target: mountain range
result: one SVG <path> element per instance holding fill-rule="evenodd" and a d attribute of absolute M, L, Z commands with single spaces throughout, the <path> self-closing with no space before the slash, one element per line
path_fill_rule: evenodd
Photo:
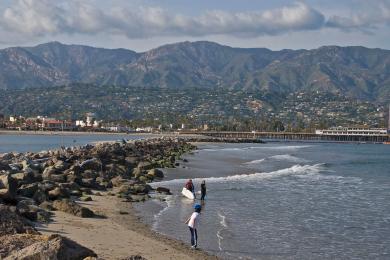
<path fill-rule="evenodd" d="M 211 42 L 202 41 L 198 42 L 184 42 L 166 45 L 141 53 L 125 49 L 108 49 L 77 45 L 67 45 L 57 42 L 51 42 L 32 47 L 13 47 L 0 50 L 0 89 L 11 90 L 58 86 L 76 83 L 85 83 L 94 84 L 103 88 L 108 85 L 121 86 L 132 86 L 168 89 L 211 88 L 219 88 L 231 90 L 245 90 L 286 94 L 299 91 L 317 90 L 333 92 L 359 99 L 383 102 L 390 100 L 390 50 L 365 48 L 357 46 L 351 47 L 326 46 L 311 50 L 287 50 L 273 51 L 263 48 L 234 48 Z"/>

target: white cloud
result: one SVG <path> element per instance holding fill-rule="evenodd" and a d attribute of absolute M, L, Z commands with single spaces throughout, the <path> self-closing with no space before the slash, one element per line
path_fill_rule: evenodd
<path fill-rule="evenodd" d="M 38 37 L 74 34 L 87 35 L 103 34 L 118 35 L 125 35 L 130 39 L 139 39 L 170 36 L 181 37 L 195 37 L 215 35 L 229 35 L 251 37 L 279 35 L 291 32 L 314 30 L 319 30 L 326 27 L 347 30 L 357 29 L 362 30 L 372 29 L 379 24 L 389 23 L 390 17 L 390 8 L 387 0 L 381 0 L 380 14 L 375 13 L 357 14 L 349 16 L 332 16 L 327 20 L 323 14 L 304 3 L 298 2 L 292 5 L 270 10 L 239 12 L 230 12 L 219 10 L 207 11 L 197 16 L 192 16 L 172 13 L 159 7 L 147 7 L 115 6 L 105 9 L 99 8 L 94 0 L 15 0 L 13 4 L 0 14 L 0 29 L 7 30 L 13 33 Z"/>
<path fill-rule="evenodd" d="M 0 21 L 1 26 L 6 29 L 21 33 L 40 36 L 45 35 L 67 34 L 78 33 L 83 34 L 104 32 L 125 34 L 130 38 L 142 38 L 158 36 L 200 36 L 216 34 L 226 34 L 254 36 L 279 34 L 291 31 L 309 30 L 321 28 L 324 23 L 324 16 L 319 12 L 302 3 L 297 3 L 291 6 L 260 12 L 244 12 L 234 13 L 223 11 L 209 11 L 195 17 L 171 13 L 166 10 L 156 7 L 150 7 L 132 8 L 114 7 L 108 10 L 103 10 L 94 6 L 92 1 L 78 1 L 26 0 L 17 0 L 15 4 L 4 11 Z"/>
<path fill-rule="evenodd" d="M 326 24 L 327 27 L 336 28 L 344 30 L 359 30 L 369 32 L 374 29 L 378 26 L 385 25 L 390 23 L 390 0 L 380 0 L 378 1 L 373 1 L 371 7 L 365 10 L 364 13 L 355 13 L 349 16 L 342 16 L 338 15 L 329 17 L 329 18 Z"/>

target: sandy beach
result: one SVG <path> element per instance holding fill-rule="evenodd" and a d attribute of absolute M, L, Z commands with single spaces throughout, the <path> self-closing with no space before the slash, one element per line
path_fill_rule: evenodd
<path fill-rule="evenodd" d="M 93 201 L 89 202 L 79 202 L 80 204 L 89 208 L 98 214 L 106 218 L 82 218 L 56 211 L 52 222 L 48 224 L 41 224 L 37 225 L 37 229 L 44 234 L 59 234 L 67 237 L 95 251 L 100 258 L 105 259 L 122 259 L 134 255 L 140 255 L 148 259 L 217 259 L 217 257 L 209 255 L 201 250 L 192 250 L 188 244 L 168 238 L 160 234 L 155 233 L 134 214 L 131 203 L 125 202 L 114 196 L 92 196 Z"/>

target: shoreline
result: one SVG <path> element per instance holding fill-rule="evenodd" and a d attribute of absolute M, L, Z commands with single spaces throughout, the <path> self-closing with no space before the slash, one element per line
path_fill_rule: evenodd
<path fill-rule="evenodd" d="M 146 138 L 145 140 L 131 141 L 125 143 L 105 141 L 89 147 L 80 147 L 75 150 L 69 149 L 53 151 L 49 154 L 25 153 L 27 160 L 22 155 L 2 154 L 2 162 L 7 171 L 0 173 L 1 183 L 5 188 L 0 197 L 0 204 L 5 203 L 6 208 L 16 204 L 17 214 L 30 221 L 45 241 L 54 235 L 67 238 L 95 252 L 100 259 L 125 259 L 136 256 L 141 256 L 147 259 L 219 259 L 202 250 L 192 250 L 188 244 L 176 239 L 169 238 L 152 230 L 150 226 L 141 221 L 141 217 L 137 216 L 132 203 L 144 201 L 151 189 L 147 183 L 160 175 L 156 167 L 173 167 L 176 159 L 186 152 L 192 151 L 195 147 L 189 143 L 172 139 L 152 139 Z M 34 180 L 27 179 L 28 173 L 24 169 L 28 169 L 34 168 Z M 10 186 L 3 180 L 14 179 L 17 186 Z M 83 158 L 85 164 L 79 165 L 74 154 Z M 114 176 L 104 174 L 107 169 L 115 169 Z M 35 246 L 26 241 L 27 247 L 23 246 L 23 250 Z M 26 192 L 30 187 L 38 187 L 37 191 Z M 5 256 L 15 253 L 15 251 L 1 253 Z M 45 216 L 45 220 L 38 219 L 38 214 Z M 23 189 L 22 196 L 19 195 L 19 188 Z M 125 166 L 129 164 L 132 174 Z M 17 168 L 9 168 L 8 164 L 13 165 Z M 90 196 L 92 201 L 84 199 Z M 41 184 L 37 179 L 44 180 Z M 88 159 L 92 154 L 94 159 Z M 122 157 L 125 152 L 126 160 Z M 52 171 L 49 175 L 48 170 Z"/>
<path fill-rule="evenodd" d="M 15 130 L 0 130 L 0 135 L 43 135 L 64 136 L 85 135 L 124 135 L 145 136 L 159 136 L 162 134 L 152 133 L 141 133 L 109 132 L 95 132 L 73 131 L 39 131 L 27 130 L 29 131 L 21 130 L 23 131 Z"/>
<path fill-rule="evenodd" d="M 139 255 L 149 260 L 158 259 L 218 259 L 218 257 L 213 256 L 202 250 L 192 250 L 189 245 L 179 240 L 173 239 L 156 232 L 152 230 L 150 226 L 142 222 L 141 218 L 136 215 L 132 204 L 114 196 L 105 195 L 103 196 L 91 196 L 93 200 L 90 202 L 78 202 L 79 204 L 105 216 L 105 219 L 93 218 L 80 218 L 61 212 L 55 212 L 52 223 L 36 225 L 38 231 L 46 235 L 55 234 L 61 234 L 93 250 L 101 259 L 123 259 L 132 255 Z M 106 239 L 109 237 L 115 237 L 115 239 Z"/>

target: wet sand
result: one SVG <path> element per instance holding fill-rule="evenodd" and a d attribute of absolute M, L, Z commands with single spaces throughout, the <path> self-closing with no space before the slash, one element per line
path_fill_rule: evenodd
<path fill-rule="evenodd" d="M 200 250 L 192 250 L 188 244 L 172 239 L 166 237 L 153 231 L 137 217 L 131 204 L 113 196 L 92 196 L 93 201 L 89 202 L 78 202 L 82 205 L 94 210 L 95 213 L 105 216 L 105 218 L 82 218 L 74 216 L 61 212 L 56 212 L 51 223 L 37 226 L 37 229 L 44 234 L 52 234 L 57 233 L 67 237 L 95 251 L 101 259 L 122 259 L 134 255 L 140 255 L 150 260 L 155 259 L 217 259 L 217 257 L 208 254 Z"/>

